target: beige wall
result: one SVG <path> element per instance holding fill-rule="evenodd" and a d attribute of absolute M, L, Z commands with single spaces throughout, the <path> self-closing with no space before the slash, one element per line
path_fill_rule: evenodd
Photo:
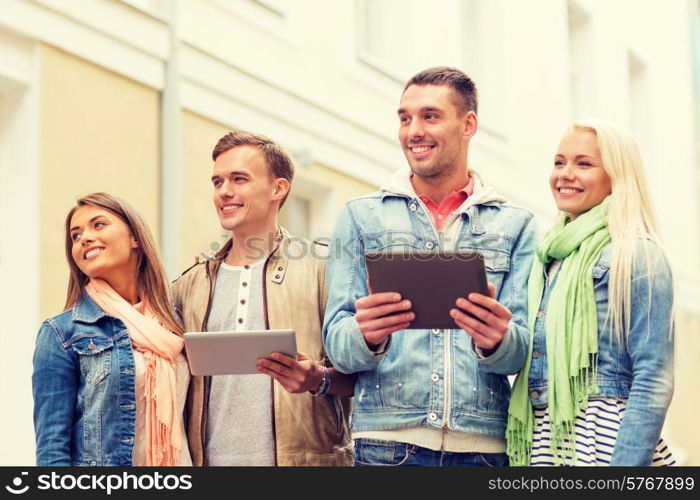
<path fill-rule="evenodd" d="M 700 436 L 696 431 L 700 409 L 700 399 L 698 395 L 698 383 L 700 379 L 700 363 L 698 363 L 698 353 L 700 353 L 700 318 L 692 317 L 680 312 L 677 318 L 676 328 L 675 365 L 675 385 L 674 396 L 667 420 L 672 444 L 679 448 L 685 455 L 686 465 L 700 465 Z"/>
<path fill-rule="evenodd" d="M 180 268 L 184 270 L 194 263 L 194 256 L 202 252 L 216 251 L 225 239 L 224 234 L 219 224 L 212 200 L 212 187 L 210 179 L 213 166 L 211 155 L 214 146 L 220 137 L 229 131 L 227 127 L 196 114 L 184 110 L 182 118 L 182 204 L 181 215 L 182 219 L 181 234 L 182 239 L 180 257 Z"/>
<path fill-rule="evenodd" d="M 43 44 L 40 48 L 40 108 L 41 118 L 40 141 L 40 222 L 41 226 L 40 255 L 40 316 L 44 318 L 56 314 L 62 309 L 66 291 L 68 273 L 64 255 L 63 220 L 78 197 L 96 191 L 104 191 L 128 199 L 146 219 L 157 238 L 158 230 L 159 186 L 158 172 L 159 96 L 158 92 L 50 46 Z"/>

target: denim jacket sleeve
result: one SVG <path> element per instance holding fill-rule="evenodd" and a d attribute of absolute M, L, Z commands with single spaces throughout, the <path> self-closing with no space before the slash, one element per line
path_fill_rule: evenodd
<path fill-rule="evenodd" d="M 673 392 L 673 327 L 672 323 L 673 291 L 671 271 L 660 250 L 652 243 L 644 241 L 638 246 L 631 287 L 631 318 L 627 347 L 632 364 L 632 384 L 610 464 L 621 466 L 650 466 L 654 450 L 657 445 Z M 651 269 L 648 268 L 643 258 L 645 244 L 651 255 Z"/>
<path fill-rule="evenodd" d="M 482 370 L 492 373 L 504 375 L 516 374 L 522 367 L 527 355 L 530 336 L 527 323 L 527 284 L 535 249 L 536 235 L 534 219 L 531 217 L 523 227 L 521 232 L 514 244 L 511 254 L 511 267 L 501 286 L 497 299 L 501 304 L 509 309 L 512 315 L 508 330 L 496 350 L 488 356 L 480 355 L 472 341 L 473 351 Z"/>
<path fill-rule="evenodd" d="M 54 466 L 71 465 L 71 451 L 72 427 L 80 372 L 76 361 L 72 356 L 70 351 L 64 348 L 61 335 L 54 324 L 47 320 L 41 326 L 37 338 L 34 356 L 32 382 L 34 405 L 34 422 L 36 438 L 36 460 L 38 466 Z"/>
<path fill-rule="evenodd" d="M 367 274 L 364 262 L 364 246 L 350 208 L 346 203 L 338 219 L 330 247 L 327 271 L 328 299 L 323 328 L 323 340 L 326 351 L 334 367 L 339 371 L 347 374 L 375 369 L 383 357 L 371 351 L 367 345 L 355 319 L 355 301 L 368 294 L 366 282 Z"/>

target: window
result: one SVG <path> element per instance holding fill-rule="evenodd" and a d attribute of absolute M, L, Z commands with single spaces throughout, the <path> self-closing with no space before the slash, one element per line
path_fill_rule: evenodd
<path fill-rule="evenodd" d="M 700 168 L 700 0 L 698 1 L 691 16 L 691 46 L 693 61 L 692 61 L 695 95 L 694 94 L 695 106 L 696 137 L 698 156 L 698 168 Z"/>
<path fill-rule="evenodd" d="M 464 39 L 462 43 L 465 72 L 473 79 L 478 89 L 480 129 L 484 129 L 499 138 L 505 139 L 508 134 L 509 101 L 508 96 L 504 40 L 506 39 L 503 26 L 504 18 L 504 6 L 501 0 L 470 0 L 462 3 L 462 20 Z"/>
<path fill-rule="evenodd" d="M 595 115 L 596 106 L 594 53 L 591 20 L 589 15 L 574 2 L 569 1 L 569 45 L 571 100 L 573 120 Z"/>
<path fill-rule="evenodd" d="M 244 22 L 264 31 L 269 34 L 286 41 L 289 35 L 288 32 L 287 18 L 290 11 L 290 4 L 289 0 L 210 0 L 226 13 L 231 15 Z"/>
<path fill-rule="evenodd" d="M 454 10 L 449 3 L 438 3 L 427 8 L 425 3 L 417 0 L 356 0 L 356 16 L 357 58 L 363 63 L 397 83 L 403 83 L 414 74 L 426 67 L 444 64 L 455 64 L 454 60 L 445 60 L 453 57 L 449 50 L 436 52 L 436 40 L 445 48 L 454 47 L 457 42 L 449 38 L 455 31 L 445 27 L 454 17 Z"/>
<path fill-rule="evenodd" d="M 649 80 L 647 66 L 642 60 L 633 53 L 628 52 L 629 104 L 630 128 L 638 142 L 647 175 L 648 182 L 653 185 L 653 165 L 655 164 L 652 147 L 652 137 L 651 125 Z"/>

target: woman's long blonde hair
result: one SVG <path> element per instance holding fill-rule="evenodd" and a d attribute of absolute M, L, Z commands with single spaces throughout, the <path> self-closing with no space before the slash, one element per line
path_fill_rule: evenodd
<path fill-rule="evenodd" d="M 146 297 L 158 318 L 163 321 L 166 328 L 180 335 L 184 332 L 174 317 L 169 284 L 152 234 L 147 224 L 138 212 L 127 202 L 109 194 L 101 192 L 96 192 L 78 199 L 75 206 L 71 209 L 66 218 L 65 225 L 65 250 L 70 272 L 65 309 L 69 309 L 75 306 L 81 295 L 83 287 L 88 283 L 89 279 L 79 268 L 73 258 L 72 253 L 73 242 L 70 234 L 71 220 L 77 209 L 83 206 L 92 206 L 104 209 L 121 219 L 126 225 L 138 243 L 137 275 L 135 277 L 139 294 L 142 299 Z"/>
<path fill-rule="evenodd" d="M 637 142 L 632 134 L 607 121 L 596 119 L 587 119 L 574 122 L 570 129 L 589 131 L 596 135 L 601 155 L 602 166 L 611 180 L 611 193 L 609 197 L 608 228 L 611 237 L 612 255 L 608 286 L 608 307 L 607 322 L 618 341 L 626 340 L 631 318 L 631 291 L 632 271 L 639 248 L 643 248 L 642 262 L 648 272 L 648 279 L 652 279 L 657 262 L 653 262 L 648 245 L 638 245 L 640 239 L 652 241 L 661 249 L 660 237 L 657 231 L 657 222 L 652 207 L 640 152 Z M 653 286 L 650 282 L 649 295 Z"/>

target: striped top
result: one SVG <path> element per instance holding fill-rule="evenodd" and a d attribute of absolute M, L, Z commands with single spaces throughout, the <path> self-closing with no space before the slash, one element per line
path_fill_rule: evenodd
<path fill-rule="evenodd" d="M 626 399 L 607 397 L 605 398 L 590 398 L 585 413 L 577 417 L 575 423 L 575 432 L 576 466 L 608 466 L 612 457 L 615 443 L 625 409 Z M 534 407 L 534 429 L 531 466 L 556 466 L 553 453 L 550 448 L 551 438 L 550 418 L 547 406 Z M 675 465 L 675 461 L 670 450 L 661 438 L 654 452 L 651 466 L 668 466 Z"/>

